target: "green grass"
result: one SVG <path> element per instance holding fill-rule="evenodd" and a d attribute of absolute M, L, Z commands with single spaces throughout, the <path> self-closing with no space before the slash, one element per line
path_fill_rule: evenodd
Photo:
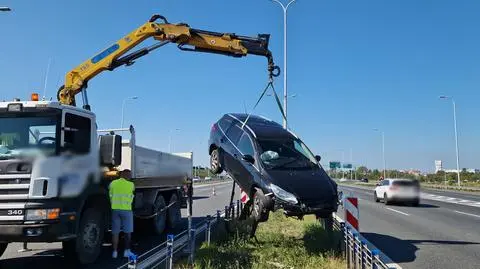
<path fill-rule="evenodd" d="M 204 243 L 196 253 L 196 259 L 195 268 L 209 269 L 264 268 L 309 268 L 322 269 L 345 268 L 345 264 L 341 255 L 333 251 L 329 238 L 318 222 L 312 217 L 307 217 L 302 221 L 284 217 L 281 212 L 270 213 L 270 219 L 266 222 L 260 224 L 256 234 L 258 243 L 253 239 L 248 239 L 249 222 L 228 223 L 230 234 L 225 233 L 226 228 L 222 225 L 218 227 L 215 236 L 215 242 L 208 246 Z M 341 235 L 336 234 L 333 240 L 340 240 Z M 175 268 L 187 268 L 185 264 L 180 264 Z"/>

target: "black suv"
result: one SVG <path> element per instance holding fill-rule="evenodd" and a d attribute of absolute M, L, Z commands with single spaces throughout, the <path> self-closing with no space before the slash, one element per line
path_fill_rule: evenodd
<path fill-rule="evenodd" d="M 308 214 L 314 214 L 320 218 L 329 218 L 332 212 L 336 212 L 338 200 L 337 185 L 326 173 L 319 163 L 320 157 L 314 155 L 302 141 L 293 133 L 283 128 L 280 124 L 260 116 L 251 115 L 244 126 L 247 114 L 232 114 L 225 115 L 212 126 L 209 141 L 209 150 L 211 169 L 213 173 L 220 173 L 225 170 L 245 192 L 253 199 L 254 211 L 267 213 L 254 215 L 259 221 L 268 219 L 268 211 L 283 208 L 286 215 L 303 217 Z"/>

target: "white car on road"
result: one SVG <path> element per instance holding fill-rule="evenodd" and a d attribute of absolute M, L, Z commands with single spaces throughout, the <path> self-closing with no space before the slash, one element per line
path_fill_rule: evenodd
<path fill-rule="evenodd" d="M 374 192 L 374 198 L 375 202 L 379 202 L 381 199 L 387 205 L 393 202 L 407 202 L 414 206 L 418 206 L 420 201 L 420 186 L 419 182 L 415 180 L 405 179 L 385 179 L 379 182 L 378 182 Z"/>

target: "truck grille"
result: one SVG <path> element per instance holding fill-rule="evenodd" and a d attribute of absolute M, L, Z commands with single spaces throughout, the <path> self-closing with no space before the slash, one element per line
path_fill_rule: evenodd
<path fill-rule="evenodd" d="M 4 201 L 7 200 L 26 200 L 28 197 L 30 185 L 30 174 L 5 174 L 0 176 L 0 200 Z"/>

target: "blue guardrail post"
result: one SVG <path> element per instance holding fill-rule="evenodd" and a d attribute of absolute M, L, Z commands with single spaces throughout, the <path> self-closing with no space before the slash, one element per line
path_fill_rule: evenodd
<path fill-rule="evenodd" d="M 372 255 L 372 262 L 371 269 L 376 269 L 378 268 L 377 263 L 377 261 L 379 258 L 380 251 L 378 249 L 374 249 L 371 251 Z"/>
<path fill-rule="evenodd" d="M 211 230 L 211 217 L 212 216 L 208 215 L 205 217 L 207 218 L 206 222 L 207 222 L 206 232 L 206 236 L 207 246 L 211 245 L 210 244 Z"/>
<path fill-rule="evenodd" d="M 172 234 L 168 234 L 167 237 L 167 259 L 166 268 L 168 269 L 172 269 L 173 267 L 173 245 L 174 235 Z"/>

